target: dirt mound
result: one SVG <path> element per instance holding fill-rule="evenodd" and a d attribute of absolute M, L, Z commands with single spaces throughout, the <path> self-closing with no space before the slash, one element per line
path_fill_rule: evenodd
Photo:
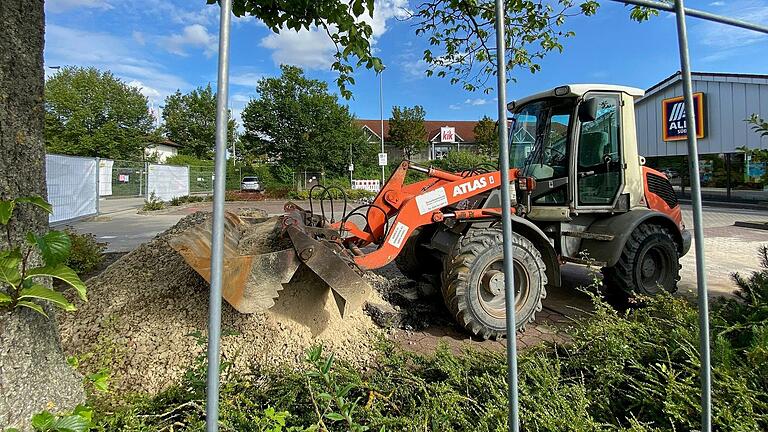
<path fill-rule="evenodd" d="M 112 387 L 119 392 L 142 392 L 155 393 L 178 381 L 185 371 L 204 350 L 192 334 L 197 331 L 205 334 L 207 328 L 209 285 L 168 245 L 168 240 L 188 228 L 205 222 L 211 215 L 199 212 L 184 218 L 176 225 L 117 261 L 99 275 L 87 281 L 90 300 L 75 313 L 59 315 L 62 342 L 66 352 L 85 358 L 86 373 L 106 366 L 112 372 Z M 337 357 L 359 365 L 367 364 L 371 361 L 372 336 L 376 328 L 370 318 L 361 311 L 355 311 L 342 321 L 330 292 L 314 274 L 302 266 L 277 299 L 275 306 L 264 314 L 242 315 L 224 302 L 221 325 L 227 335 L 222 341 L 223 357 L 234 363 L 235 371 L 245 372 L 256 366 L 298 365 L 311 345 L 321 343 L 335 352 Z M 244 237 L 250 239 L 253 248 L 275 246 L 270 233 L 275 221 L 270 219 L 256 224 Z"/>

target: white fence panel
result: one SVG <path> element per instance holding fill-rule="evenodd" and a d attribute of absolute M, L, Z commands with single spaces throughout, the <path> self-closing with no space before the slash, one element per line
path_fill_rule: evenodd
<path fill-rule="evenodd" d="M 352 189 L 358 189 L 365 190 L 373 192 L 379 192 L 380 188 L 380 180 L 364 180 L 352 179 Z"/>
<path fill-rule="evenodd" d="M 108 196 L 112 195 L 112 172 L 114 161 L 107 159 L 101 159 L 99 162 L 99 196 Z"/>
<path fill-rule="evenodd" d="M 189 195 L 189 168 L 185 166 L 162 165 L 150 164 L 148 170 L 148 182 L 147 192 L 149 197 L 153 192 L 160 200 L 167 201 L 175 197 Z"/>
<path fill-rule="evenodd" d="M 97 159 L 58 155 L 46 155 L 46 177 L 48 196 L 48 201 L 53 205 L 53 213 L 49 218 L 50 223 L 59 222 L 97 214 L 98 210 L 99 182 L 99 165 Z"/>

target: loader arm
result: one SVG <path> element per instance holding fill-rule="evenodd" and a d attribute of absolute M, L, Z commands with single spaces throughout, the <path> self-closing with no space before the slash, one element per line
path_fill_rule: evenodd
<path fill-rule="evenodd" d="M 369 245 L 373 239 L 379 246 L 375 251 L 368 253 L 357 252 L 353 262 L 363 271 L 382 267 L 393 261 L 401 251 L 405 242 L 416 228 L 453 218 L 462 220 L 496 218 L 500 217 L 501 209 L 475 209 L 444 212 L 442 210 L 461 201 L 492 190 L 501 185 L 500 171 L 470 175 L 452 173 L 432 168 L 424 168 L 413 165 L 408 161 L 403 161 L 378 194 L 367 214 L 366 220 L 367 224 L 362 232 L 347 221 L 331 225 L 332 228 L 349 231 L 352 235 L 345 239 L 345 243 L 360 246 Z M 414 169 L 427 174 L 430 178 L 408 185 L 403 185 L 408 169 Z M 509 179 L 515 180 L 519 173 L 518 169 L 509 169 Z M 359 247 L 352 250 L 360 251 Z"/>

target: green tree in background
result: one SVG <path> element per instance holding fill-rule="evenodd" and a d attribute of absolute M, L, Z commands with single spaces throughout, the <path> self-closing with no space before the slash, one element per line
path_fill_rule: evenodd
<path fill-rule="evenodd" d="M 426 65 L 425 75 L 448 78 L 452 84 L 458 84 L 468 91 L 480 90 L 488 94 L 495 89 L 496 61 L 495 0 L 425 0 L 419 3 L 410 17 L 417 33 L 430 41 L 430 46 L 422 55 Z M 513 74 L 519 69 L 535 73 L 541 70 L 540 61 L 552 52 L 560 53 L 564 50 L 563 40 L 575 36 L 574 32 L 564 28 L 568 18 L 580 15 L 590 16 L 596 13 L 600 3 L 593 0 L 526 0 L 526 1 L 505 1 L 505 21 L 506 53 L 508 80 L 514 81 Z M 648 8 L 634 7 L 629 14 L 633 20 L 643 21 L 659 12 Z"/>
<path fill-rule="evenodd" d="M 478 146 L 479 152 L 487 156 L 494 157 L 498 157 L 499 150 L 498 141 L 498 130 L 495 121 L 486 115 L 481 118 L 475 126 L 473 130 L 475 137 L 475 141 Z"/>
<path fill-rule="evenodd" d="M 426 137 L 425 120 L 425 112 L 422 106 L 417 105 L 411 108 L 395 106 L 392 109 L 392 115 L 389 119 L 389 137 L 392 144 L 403 151 L 405 158 L 410 160 L 413 154 L 425 148 L 428 144 Z"/>
<path fill-rule="evenodd" d="M 65 67 L 45 82 L 45 141 L 47 151 L 52 153 L 118 159 L 140 159 L 143 155 L 143 150 L 148 142 L 156 141 L 157 137 L 153 134 L 153 118 L 149 112 L 146 97 L 136 88 L 128 85 L 108 71 L 103 72 L 93 68 Z"/>
<path fill-rule="evenodd" d="M 183 146 L 179 149 L 181 154 L 193 156 L 200 159 L 208 159 L 212 157 L 215 145 L 216 95 L 209 83 L 206 87 L 199 87 L 184 95 L 178 90 L 173 94 L 166 97 L 163 110 L 164 130 L 166 138 Z M 228 143 L 233 143 L 235 136 L 235 122 L 229 113 Z"/>
<path fill-rule="evenodd" d="M 346 172 L 351 148 L 354 162 L 361 165 L 372 164 L 376 153 L 374 145 L 368 143 L 361 129 L 354 124 L 354 120 L 347 107 L 340 105 L 336 96 L 329 93 L 326 82 L 307 78 L 300 67 L 281 65 L 281 76 L 261 79 L 256 86 L 260 98 L 249 101 L 242 114 L 244 130 L 242 138 L 245 151 L 252 156 L 264 155 L 294 170 L 313 169 L 338 174 Z"/>

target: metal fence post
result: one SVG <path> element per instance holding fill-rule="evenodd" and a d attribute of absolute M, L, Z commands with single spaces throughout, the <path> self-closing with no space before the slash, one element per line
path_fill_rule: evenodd
<path fill-rule="evenodd" d="M 225 189 L 226 185 L 226 162 L 228 123 L 228 102 L 229 56 L 232 0 L 220 0 L 219 58 L 218 63 L 217 96 L 215 164 L 211 267 L 211 285 L 209 304 L 208 343 L 207 398 L 206 409 L 206 432 L 217 432 L 219 415 L 220 351 L 223 259 Z"/>
<path fill-rule="evenodd" d="M 512 229 L 509 168 L 509 155 L 507 131 L 505 38 L 505 12 L 503 0 L 496 0 L 497 92 L 498 114 L 499 164 L 501 183 L 503 247 L 504 257 L 503 264 L 505 279 L 505 305 L 507 340 L 507 369 L 509 410 L 508 415 L 508 431 L 519 432 L 518 393 L 517 360 L 516 327 L 514 282 L 513 249 L 513 233 Z"/>
<path fill-rule="evenodd" d="M 95 177 L 96 183 L 96 215 L 100 215 L 100 173 L 101 169 L 100 162 L 101 158 L 97 157 L 96 160 L 96 173 Z"/>
<path fill-rule="evenodd" d="M 700 353 L 701 409 L 701 432 L 711 432 L 711 371 L 707 279 L 705 266 L 704 241 L 702 218 L 702 204 L 700 183 L 695 111 L 689 58 L 688 41 L 683 0 L 675 0 L 675 8 L 682 79 L 684 94 L 687 128 L 687 141 L 689 157 L 692 199 L 698 293 L 698 311 L 700 331 Z"/>

